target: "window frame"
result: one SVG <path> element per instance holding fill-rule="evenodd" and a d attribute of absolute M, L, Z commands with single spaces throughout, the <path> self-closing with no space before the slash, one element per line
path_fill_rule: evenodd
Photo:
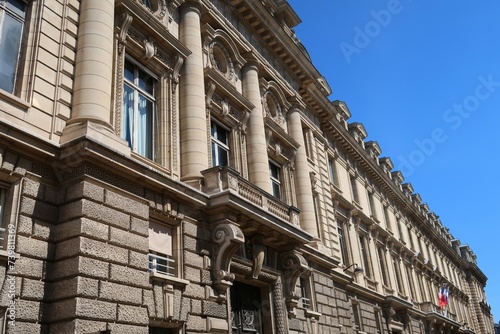
<path fill-rule="evenodd" d="M 182 278 L 183 272 L 183 260 L 182 256 L 183 252 L 182 241 L 182 223 L 177 221 L 166 221 L 155 215 L 150 217 L 148 229 L 149 230 L 152 223 L 166 227 L 171 230 L 171 250 L 172 254 L 171 257 L 175 262 L 175 266 L 173 270 L 173 275 L 168 275 L 155 271 L 149 270 L 149 254 L 162 254 L 160 251 L 152 252 L 150 248 L 148 250 L 148 271 L 152 279 L 162 281 L 172 285 L 184 287 L 190 282 Z M 150 247 L 150 240 L 148 236 L 148 242 Z"/>
<path fill-rule="evenodd" d="M 159 108 L 157 95 L 161 87 L 160 81 L 159 77 L 146 67 L 130 56 L 126 55 L 124 60 L 124 64 L 122 69 L 123 73 L 123 94 L 121 104 L 121 122 L 120 127 L 121 138 L 128 142 L 129 146 L 133 152 L 152 161 L 156 161 L 158 154 L 158 150 L 157 143 L 159 139 L 159 127 L 158 112 Z M 146 152 L 140 152 L 138 147 L 140 140 L 140 136 L 138 136 L 138 116 L 139 112 L 138 105 L 140 103 L 139 96 L 143 96 L 152 104 L 151 117 L 151 124 L 146 130 L 151 129 L 150 134 L 151 138 L 142 138 L 146 143 Z M 128 119 L 128 113 L 125 109 L 125 100 L 127 97 L 126 90 L 126 86 L 130 87 L 133 93 L 134 100 L 133 113 L 133 121 L 132 119 L 133 128 L 130 130 L 131 142 L 127 139 L 128 134 L 125 128 L 125 125 Z M 140 87 L 140 85 L 136 82 L 139 78 L 139 70 L 154 80 L 153 88 L 153 92 L 149 93 Z M 126 77 L 126 69 L 127 63 L 132 64 L 134 71 L 133 83 Z M 148 144 L 151 152 L 148 155 Z M 148 143 L 149 139 L 152 142 Z"/>
<path fill-rule="evenodd" d="M 370 250 L 369 245 L 369 237 L 368 235 L 364 233 L 360 233 L 358 236 L 359 244 L 359 248 L 364 270 L 364 275 L 369 278 L 373 278 L 373 272 L 372 267 Z"/>
<path fill-rule="evenodd" d="M 350 186 L 352 198 L 352 200 L 358 204 L 360 204 L 360 199 L 358 187 L 356 177 L 355 175 L 350 175 Z"/>
<path fill-rule="evenodd" d="M 312 286 L 310 280 L 310 276 L 300 276 L 298 281 L 300 288 L 300 306 L 305 310 L 309 310 L 313 311 L 314 307 L 312 306 L 314 305 L 313 298 L 314 295 L 312 291 Z"/>
<path fill-rule="evenodd" d="M 214 118 L 212 116 L 210 124 L 210 129 L 211 143 L 210 147 L 211 151 L 211 162 L 212 167 L 219 166 L 223 167 L 232 165 L 231 158 L 231 137 L 232 133 L 230 129 Z M 224 130 L 226 138 L 226 143 L 222 142 L 218 136 L 214 136 L 214 125 L 216 130 L 219 129 Z M 220 151 L 219 148 L 227 153 L 226 158 L 227 164 L 221 164 L 219 155 Z M 217 134 L 220 132 L 216 131 L 215 133 Z"/>
<path fill-rule="evenodd" d="M 16 52 L 15 68 L 11 78 L 9 76 L 8 80 L 12 79 L 12 87 L 8 90 L 0 88 L 3 91 L 13 95 L 17 95 L 19 88 L 20 80 L 23 70 L 23 64 L 22 62 L 24 50 L 23 46 L 26 44 L 27 32 L 27 26 L 29 22 L 30 2 L 23 0 L 13 0 L 23 4 L 24 6 L 24 11 L 23 15 L 20 15 L 13 10 L 8 8 L 8 5 L 12 0 L 5 0 L 3 4 L 0 1 L 0 38 L 3 33 L 5 20 L 5 16 L 8 16 L 17 22 L 21 23 L 21 27 L 17 41 L 18 45 Z"/>
<path fill-rule="evenodd" d="M 330 183 L 336 186 L 336 187 L 340 187 L 338 172 L 335 159 L 331 156 L 328 156 L 328 167 L 329 173 Z"/>
<path fill-rule="evenodd" d="M 269 171 L 271 186 L 272 193 L 271 194 L 275 197 L 281 200 L 283 199 L 283 195 L 282 191 L 283 191 L 281 178 L 282 180 L 283 176 L 282 171 L 282 166 L 278 164 L 271 160 L 269 160 Z M 277 173 L 276 174 L 278 175 L 275 176 L 271 167 L 272 166 L 274 166 Z M 276 189 L 278 192 L 278 194 L 276 194 Z M 277 186 L 277 189 L 274 187 Z"/>

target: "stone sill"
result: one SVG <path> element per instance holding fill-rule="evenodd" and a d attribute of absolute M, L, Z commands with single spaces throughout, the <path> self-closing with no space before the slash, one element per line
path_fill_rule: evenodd
<path fill-rule="evenodd" d="M 14 95 L 0 89 L 0 98 L 1 98 L 11 104 L 20 109 L 24 111 L 26 111 L 29 109 L 31 105 L 27 102 L 20 98 Z"/>
<path fill-rule="evenodd" d="M 307 309 L 305 310 L 306 316 L 306 317 L 310 318 L 319 319 L 319 317 L 323 314 L 318 312 L 317 312 Z"/>
<path fill-rule="evenodd" d="M 156 272 L 150 272 L 150 278 L 155 281 L 161 281 L 174 286 L 179 286 L 183 287 L 188 286 L 190 282 L 187 280 L 176 277 L 163 274 Z"/>

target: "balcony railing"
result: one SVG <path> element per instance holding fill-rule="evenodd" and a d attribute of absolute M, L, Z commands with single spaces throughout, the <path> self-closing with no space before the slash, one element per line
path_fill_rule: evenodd
<path fill-rule="evenodd" d="M 238 172 L 228 167 L 215 167 L 202 172 L 205 182 L 204 189 L 207 194 L 215 194 L 228 191 L 229 192 L 235 194 L 268 212 L 294 225 L 300 226 L 298 217 L 299 213 L 297 208 L 290 206 L 264 191 L 247 180 L 243 179 Z"/>
<path fill-rule="evenodd" d="M 148 256 L 149 267 L 149 272 L 157 273 L 169 276 L 175 276 L 175 260 L 168 256 L 162 256 L 155 254 L 149 253 Z"/>
<path fill-rule="evenodd" d="M 435 313 L 452 320 L 456 322 L 457 318 L 456 314 L 451 313 L 448 309 L 442 309 L 437 305 L 431 302 L 423 302 L 425 303 L 420 303 L 420 309 L 425 312 L 428 313 Z"/>

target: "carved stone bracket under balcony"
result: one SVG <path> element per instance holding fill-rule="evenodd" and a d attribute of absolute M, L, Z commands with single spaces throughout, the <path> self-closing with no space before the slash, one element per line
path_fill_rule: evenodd
<path fill-rule="evenodd" d="M 310 269 L 308 263 L 302 255 L 296 251 L 291 251 L 284 254 L 282 258 L 282 265 L 284 269 L 284 283 L 285 301 L 287 306 L 288 312 L 288 317 L 293 318 L 296 316 L 295 309 L 297 307 L 300 296 L 295 291 L 296 284 L 301 275 L 306 274 L 310 275 Z"/>
<path fill-rule="evenodd" d="M 240 228 L 235 224 L 231 222 L 227 222 L 217 225 L 213 231 L 212 240 L 215 244 L 215 249 L 214 253 L 215 259 L 215 264 L 212 269 L 214 280 L 214 286 L 218 293 L 220 298 L 224 299 L 228 287 L 232 286 L 235 276 L 230 271 L 231 259 L 235 252 L 245 241 L 244 235 Z"/>

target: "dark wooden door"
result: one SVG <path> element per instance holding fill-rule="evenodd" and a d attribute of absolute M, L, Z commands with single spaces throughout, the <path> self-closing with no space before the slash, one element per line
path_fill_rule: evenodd
<path fill-rule="evenodd" d="M 260 296 L 261 292 L 259 288 L 238 282 L 234 282 L 234 283 L 230 290 L 231 298 L 232 334 L 243 334 L 247 333 L 260 334 L 264 334 L 262 314 L 262 305 Z"/>

